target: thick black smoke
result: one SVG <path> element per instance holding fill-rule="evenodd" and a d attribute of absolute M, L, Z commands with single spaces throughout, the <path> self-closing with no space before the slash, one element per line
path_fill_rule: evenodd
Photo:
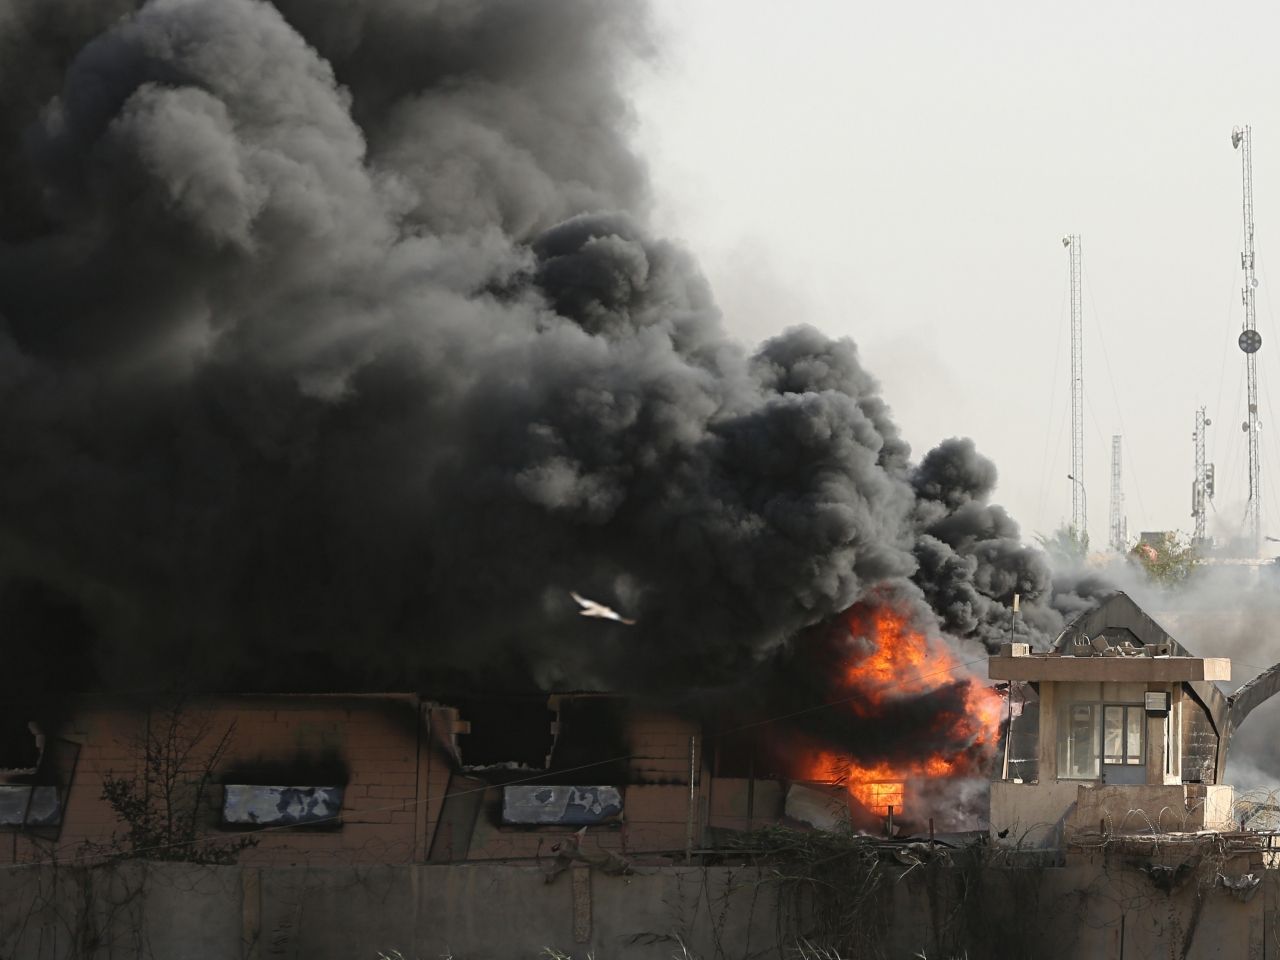
<path fill-rule="evenodd" d="M 793 328 L 747 357 L 723 334 L 710 291 L 685 253 L 645 229 L 645 170 L 627 144 L 629 113 L 618 73 L 651 43 L 635 0 L 276 0 L 159 0 L 141 5 L 82 0 L 0 0 L 0 570 L 3 604 L 27 632 L 0 631 L 5 663 L 21 645 L 41 644 L 39 610 L 53 610 L 85 634 L 52 655 L 75 656 L 86 682 L 118 688 L 178 680 L 223 688 L 422 687 L 473 677 L 646 692 L 733 684 L 800 634 L 883 586 L 954 635 L 990 642 L 1000 636 L 1017 591 L 1034 639 L 1045 640 L 1061 624 L 1046 566 L 1003 511 L 987 503 L 996 475 L 966 440 L 948 441 L 914 465 L 852 343 Z M 631 630 L 577 618 L 569 589 L 615 604 L 641 621 Z"/>
<path fill-rule="evenodd" d="M 1018 640 L 1028 639 L 1042 647 L 1062 629 L 1064 615 L 1069 619 L 1089 606 L 1109 589 L 1103 579 L 1078 571 L 1051 571 L 1043 552 L 1023 545 L 1017 523 L 1001 507 L 988 502 L 997 480 L 994 464 L 978 454 L 971 440 L 952 438 L 930 451 L 914 471 L 912 481 L 916 496 L 914 554 L 919 566 L 912 579 L 919 585 L 945 631 L 956 637 L 975 637 L 992 649 L 1016 631 Z M 1018 620 L 1012 620 L 1011 599 L 1016 592 L 1024 599 Z"/>

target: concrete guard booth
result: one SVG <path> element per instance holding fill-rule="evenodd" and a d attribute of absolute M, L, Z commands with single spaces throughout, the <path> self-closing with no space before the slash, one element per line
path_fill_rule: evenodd
<path fill-rule="evenodd" d="M 1280 687 L 1280 672 L 1274 667 L 1227 698 L 1215 683 L 1231 679 L 1229 659 L 1193 657 L 1123 593 L 1117 593 L 1067 626 L 1050 652 L 1032 653 L 1026 644 L 1007 644 L 988 661 L 990 678 L 1009 683 L 1011 716 L 1005 757 L 990 790 L 990 828 L 993 842 L 1028 850 L 1070 849 L 1081 837 L 1233 830 L 1233 787 L 1222 783 L 1230 733 L 1249 711 Z"/>

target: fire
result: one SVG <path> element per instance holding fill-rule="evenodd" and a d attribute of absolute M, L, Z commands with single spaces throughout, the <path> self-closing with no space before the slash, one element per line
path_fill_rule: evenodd
<path fill-rule="evenodd" d="M 1002 696 L 969 674 L 953 652 L 914 629 L 906 616 L 889 606 L 859 606 L 846 612 L 846 620 L 858 648 L 844 668 L 840 686 L 852 697 L 848 707 L 859 717 L 874 719 L 894 700 L 921 695 L 961 681 L 963 685 L 963 712 L 941 711 L 932 722 L 941 726 L 939 739 L 952 746 L 930 753 L 892 761 L 863 762 L 826 750 L 817 750 L 807 765 L 811 779 L 845 783 L 851 796 L 869 811 L 883 816 L 891 805 L 896 815 L 904 810 L 906 781 L 919 778 L 943 778 L 976 774 L 995 748 L 1002 711 Z"/>

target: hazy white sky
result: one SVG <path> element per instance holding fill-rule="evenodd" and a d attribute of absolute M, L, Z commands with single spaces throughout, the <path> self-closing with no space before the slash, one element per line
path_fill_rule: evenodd
<path fill-rule="evenodd" d="M 1096 546 L 1107 541 L 1111 434 L 1123 433 L 1128 529 L 1189 529 L 1194 408 L 1210 408 L 1209 458 L 1217 463 L 1219 533 L 1240 524 L 1246 491 L 1243 358 L 1235 343 L 1242 321 L 1240 158 L 1229 142 L 1233 124 L 1252 124 L 1254 147 L 1265 532 L 1280 536 L 1280 99 L 1280 5 L 1273 4 L 944 2 L 868 4 L 813 0 L 657 0 L 663 48 L 637 90 L 638 139 L 652 166 L 659 228 L 693 250 L 714 285 L 731 331 L 750 343 L 802 321 L 856 340 L 918 456 L 949 435 L 969 435 L 1001 470 L 997 497 L 1031 534 L 1050 531 L 1070 515 L 1068 265 L 1062 234 L 1082 235 L 1086 417 L 1085 454 L 1090 534 Z"/>

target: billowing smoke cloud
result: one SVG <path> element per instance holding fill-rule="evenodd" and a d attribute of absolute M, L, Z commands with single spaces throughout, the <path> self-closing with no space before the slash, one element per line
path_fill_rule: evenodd
<path fill-rule="evenodd" d="M 996 470 L 965 440 L 948 440 L 915 464 L 852 343 L 797 327 L 745 354 L 724 335 L 711 293 L 686 254 L 645 228 L 646 174 L 627 142 L 629 113 L 618 71 L 650 46 L 642 7 L 633 0 L 367 0 L 154 0 L 139 7 L 80 0 L 0 2 L 0 255 L 0 605 L 29 632 L 0 634 L 6 663 L 36 644 L 47 612 L 87 682 L 119 688 L 178 680 L 223 688 L 420 687 L 468 680 L 649 691 L 731 686 L 803 632 L 885 585 L 927 625 L 986 644 L 1002 638 L 1016 591 L 1033 641 L 1046 643 L 1077 596 L 1055 590 L 1040 553 L 1022 546 L 1016 524 L 990 501 Z M 576 618 L 569 589 L 618 605 L 641 622 L 632 629 Z"/>

